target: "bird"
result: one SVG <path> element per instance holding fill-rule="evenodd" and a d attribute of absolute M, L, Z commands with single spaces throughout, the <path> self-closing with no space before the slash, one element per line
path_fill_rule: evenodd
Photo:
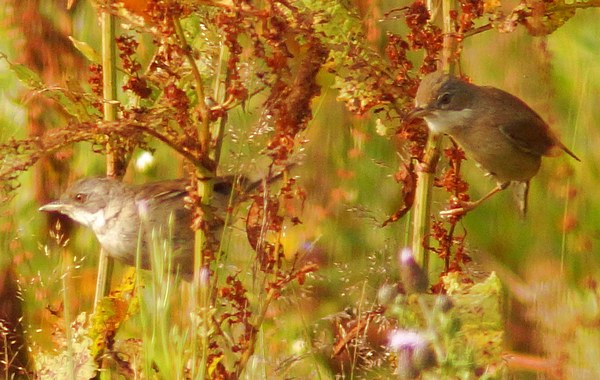
<path fill-rule="evenodd" d="M 482 168 L 497 181 L 497 186 L 481 199 L 470 202 L 460 202 L 459 207 L 441 212 L 442 216 L 462 215 L 470 211 L 495 194 L 505 189 L 512 183 L 520 184 L 519 207 L 522 217 L 527 213 L 527 199 L 530 180 L 539 172 L 542 156 L 556 156 L 563 151 L 578 161 L 581 160 L 562 143 L 544 120 L 521 99 L 503 90 L 489 86 L 479 86 L 452 75 L 439 71 L 424 76 L 416 93 L 415 106 L 407 116 L 408 121 L 418 118 L 424 119 L 431 133 L 448 135 Z"/>
<path fill-rule="evenodd" d="M 190 184 L 187 179 L 166 180 L 137 185 L 130 184 L 111 178 L 99 177 L 81 178 L 73 183 L 59 199 L 42 206 L 38 210 L 45 212 L 58 212 L 91 229 L 108 255 L 128 265 L 135 266 L 138 249 L 141 269 L 151 269 L 151 245 L 167 240 L 171 243 L 172 255 L 172 269 L 187 279 L 192 279 L 194 264 L 194 233 L 191 228 L 192 220 L 192 211 L 185 207 L 185 197 L 189 195 L 186 187 Z M 214 184 L 212 202 L 216 221 L 212 221 L 217 230 L 222 232 L 224 221 L 234 186 L 233 177 L 219 177 Z M 249 191 L 262 182 L 256 181 L 245 186 L 245 191 Z M 242 177 L 242 187 L 249 181 Z"/>

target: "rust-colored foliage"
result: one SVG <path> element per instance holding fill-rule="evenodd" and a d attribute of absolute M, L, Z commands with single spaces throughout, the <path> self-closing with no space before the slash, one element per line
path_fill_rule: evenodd
<path fill-rule="evenodd" d="M 329 363 L 336 371 L 349 373 L 353 369 L 365 369 L 380 368 L 388 365 L 384 348 L 388 341 L 389 335 L 396 325 L 396 321 L 386 315 L 386 308 L 378 305 L 357 315 L 352 311 L 345 311 L 329 317 L 334 341 L 328 356 Z"/>
<path fill-rule="evenodd" d="M 119 120 L 112 122 L 102 121 L 102 66 L 90 65 L 88 80 L 91 91 L 83 97 L 84 107 L 73 107 L 68 110 L 72 117 L 64 127 L 50 131 L 43 136 L 20 141 L 13 140 L 2 146 L 2 151 L 12 158 L 12 166 L 1 174 L 5 195 L 14 188 L 16 175 L 28 168 L 45 155 L 81 141 L 92 142 L 95 151 L 103 153 L 109 138 L 114 153 L 123 156 L 152 139 L 163 142 L 189 162 L 193 173 L 208 173 L 209 178 L 193 175 L 189 189 L 188 205 L 195 210 L 193 228 L 203 231 L 202 268 L 212 275 L 214 262 L 219 248 L 218 236 L 214 236 L 215 224 L 223 222 L 212 214 L 211 208 L 198 192 L 198 181 L 206 181 L 217 172 L 219 149 L 223 135 L 219 121 L 229 110 L 238 106 L 256 93 L 248 90 L 249 83 L 260 83 L 257 91 L 265 93 L 264 114 L 273 130 L 267 146 L 267 155 L 272 158 L 272 169 L 285 167 L 299 145 L 298 134 L 305 129 L 312 116 L 311 100 L 321 92 L 315 78 L 328 55 L 328 49 L 315 34 L 311 13 L 286 3 L 271 4 L 259 9 L 246 2 L 236 2 L 210 14 L 209 22 L 221 33 L 224 43 L 229 49 L 225 86 L 226 97 L 216 104 L 205 101 L 203 87 L 209 85 L 212 73 L 200 73 L 189 58 L 198 58 L 198 53 L 189 45 L 180 20 L 198 9 L 196 4 L 159 0 L 147 1 L 144 15 L 149 27 L 136 26 L 153 35 L 155 52 L 146 68 L 137 59 L 139 44 L 136 35 L 121 35 L 116 40 L 120 67 L 125 76 L 124 93 L 137 101 L 118 103 Z M 259 272 L 273 277 L 264 284 L 270 300 L 276 299 L 292 281 L 303 282 L 306 274 L 318 269 L 310 264 L 297 268 L 287 268 L 281 257 L 280 231 L 287 217 L 299 224 L 297 216 L 287 214 L 282 205 L 297 192 L 295 180 L 287 180 L 277 192 L 267 188 L 251 196 L 253 204 L 247 221 L 248 239 L 257 253 Z M 230 378 L 240 371 L 254 349 L 256 331 L 260 328 L 246 296 L 245 285 L 233 275 L 213 293 L 228 306 L 215 316 L 214 324 L 243 329 L 231 346 L 223 345 L 216 335 L 209 345 L 208 362 L 214 364 L 211 376 Z M 126 311 L 121 303 L 113 304 L 110 315 L 104 313 L 104 323 L 97 328 L 95 345 L 99 352 L 114 349 L 115 335 Z M 244 71 L 244 56 L 249 53 L 263 64 L 250 82 Z M 218 360 L 225 351 L 239 355 L 236 368 L 226 366 Z M 55 92 L 71 99 L 76 92 L 61 88 Z M 36 90 L 45 90 L 43 83 L 33 82 Z M 201 141 L 208 125 L 208 145 Z"/>
<path fill-rule="evenodd" d="M 475 21 L 483 16 L 484 12 L 485 2 L 480 0 L 460 0 L 460 6 L 461 10 L 459 20 L 456 20 L 458 25 L 458 32 L 463 34 L 473 29 L 475 25 Z"/>
<path fill-rule="evenodd" d="M 384 227 L 390 223 L 395 222 L 404 216 L 411 208 L 414 202 L 417 178 L 412 161 L 408 165 L 404 164 L 396 174 L 395 177 L 396 181 L 403 184 L 402 194 L 403 206 L 387 219 L 382 226 Z"/>
<path fill-rule="evenodd" d="M 228 325 L 231 328 L 234 324 L 242 329 L 231 349 L 235 353 L 241 353 L 249 349 L 250 340 L 252 335 L 256 333 L 256 327 L 249 323 L 253 314 L 249 309 L 249 301 L 246 295 L 247 291 L 243 283 L 238 279 L 237 274 L 228 276 L 226 280 L 226 285 L 219 289 L 219 296 L 222 301 L 226 302 L 228 307 L 222 310 L 229 310 L 216 317 L 216 322 L 218 326 Z"/>
<path fill-rule="evenodd" d="M 413 50 L 422 49 L 426 53 L 420 70 L 423 74 L 435 71 L 437 67 L 437 62 L 439 53 L 442 49 L 443 37 L 441 29 L 429 22 L 429 12 L 423 2 L 417 1 L 408 6 L 406 10 L 405 21 L 410 30 L 406 38 L 410 43 Z"/>
<path fill-rule="evenodd" d="M 68 80 L 77 80 L 81 78 L 80 73 L 85 72 L 85 63 L 81 56 L 73 47 L 67 36 L 71 33 L 70 20 L 63 9 L 57 9 L 55 15 L 63 21 L 57 22 L 39 10 L 40 0 L 26 1 L 7 1 L 5 6 L 11 16 L 3 23 L 3 27 L 8 29 L 13 38 L 19 53 L 17 59 L 39 74 L 43 80 L 54 85 L 64 86 Z M 63 187 L 68 179 L 70 151 L 60 153 L 39 155 L 40 163 L 34 167 L 33 185 L 35 198 L 40 204 L 45 204 L 56 196 L 56 183 Z M 27 114 L 27 135 L 35 140 L 52 128 L 66 121 L 64 110 L 55 102 L 37 93 L 26 102 Z M 20 167 L 0 174 L 0 202 L 6 200 L 9 194 L 18 184 L 17 175 L 29 165 L 26 158 Z M 53 225 L 59 220 L 65 232 L 69 232 L 72 222 L 62 215 L 50 215 L 47 225 Z M 33 143 L 29 152 L 37 152 L 40 147 Z M 29 150 L 19 147 L 17 156 Z M 4 156 L 4 150 L 0 147 L 0 157 Z M 10 153 L 6 152 L 6 157 L 11 157 Z"/>
<path fill-rule="evenodd" d="M 147 82 L 146 78 L 140 75 L 139 73 L 142 69 L 142 65 L 135 59 L 135 54 L 139 44 L 132 36 L 122 35 L 116 38 L 117 46 L 120 52 L 119 55 L 123 69 L 128 75 L 127 83 L 122 87 L 124 91 L 130 91 L 141 99 L 146 99 L 150 97 L 152 91 Z"/>
<path fill-rule="evenodd" d="M 269 132 L 263 152 L 271 160 L 265 186 L 247 195 L 251 203 L 246 222 L 247 238 L 257 257 L 254 273 L 262 276 L 257 287 L 264 299 L 261 305 L 251 305 L 247 287 L 236 273 L 213 281 L 209 306 L 217 310 L 209 322 L 214 333 L 208 337 L 206 360 L 212 378 L 227 379 L 239 377 L 253 352 L 257 335 L 270 303 L 282 296 L 292 283 L 303 285 L 307 275 L 319 269 L 316 264 L 299 260 L 289 263 L 284 260 L 281 238 L 284 223 L 300 224 L 299 216 L 285 208 L 286 201 L 301 193 L 293 179 L 286 179 L 278 190 L 269 181 L 279 169 L 287 167 L 300 146 L 300 136 L 312 118 L 311 104 L 321 91 L 317 78 L 325 63 L 335 76 L 340 99 L 351 112 L 360 115 L 373 111 L 398 116 L 397 138 L 402 142 L 401 156 L 405 158 L 395 177 L 402 186 L 401 197 L 404 205 L 383 224 L 397 221 L 411 209 L 415 195 L 417 170 L 435 170 L 424 167 L 427 130 L 422 123 L 403 120 L 417 91 L 420 75 L 436 70 L 444 39 L 441 29 L 431 23 L 429 11 L 421 0 L 387 14 L 399 12 L 409 32 L 405 35 L 388 34 L 383 56 L 363 43 L 361 34 L 340 38 L 322 26 L 336 17 L 323 9 L 313 10 L 307 5 L 284 1 L 267 1 L 259 4 L 240 0 L 213 3 L 187 1 L 150 0 L 126 5 L 132 10 L 143 14 L 144 24 L 133 25 L 131 35 L 118 36 L 119 67 L 124 75 L 123 95 L 136 101 L 118 103 L 118 121 L 107 122 L 102 119 L 102 66 L 91 65 L 88 72 L 88 90 L 49 87 L 41 81 L 31 80 L 33 90 L 45 94 L 63 107 L 68 122 L 64 126 L 20 140 L 11 140 L 0 146 L 0 154 L 6 158 L 0 172 L 0 199 L 4 200 L 17 185 L 17 176 L 48 155 L 63 151 L 78 142 L 90 142 L 95 152 L 105 153 L 108 140 L 115 155 L 126 156 L 136 147 L 146 147 L 149 141 L 160 141 L 184 159 L 191 175 L 187 206 L 194 210 L 193 230 L 201 230 L 204 244 L 198 270 L 204 270 L 211 280 L 217 276 L 217 258 L 223 257 L 216 230 L 223 224 L 199 190 L 201 181 L 209 186 L 219 170 L 222 143 L 229 110 L 244 108 L 254 96 L 261 94 L 261 121 Z M 494 27 L 504 31 L 524 23 L 533 34 L 543 34 L 567 19 L 570 13 L 552 13 L 560 2 L 527 2 L 508 15 L 480 0 L 462 0 L 459 10 L 452 14 L 458 41 L 471 34 Z M 455 230 L 460 217 L 452 217 L 445 221 L 434 220 L 430 235 L 437 243 L 429 248 L 445 261 L 445 272 L 458 271 L 469 259 L 464 250 L 465 233 L 458 237 Z M 100 351 L 116 349 L 114 344 L 119 324 L 129 316 L 128 304 L 122 298 L 105 299 L 107 313 L 99 315 L 96 327 L 96 346 Z M 386 326 L 381 308 L 370 312 L 338 326 L 333 352 L 335 358 L 349 353 L 350 342 L 370 333 L 373 325 Z M 468 200 L 468 185 L 459 175 L 464 154 L 455 145 L 444 152 L 449 164 L 435 182 L 460 201 Z M 223 72 L 217 72 L 215 63 L 192 43 L 198 18 L 213 29 L 227 51 Z M 140 48 L 136 32 L 151 34 L 153 55 L 146 66 L 137 56 Z M 415 51 L 424 52 L 418 71 L 407 55 Z M 212 85 L 226 95 L 216 99 L 206 95 Z M 118 7 L 102 3 L 100 8 L 119 15 Z M 185 17 L 196 17 L 192 26 L 181 27 Z M 60 48 L 52 53 L 58 57 L 67 41 L 60 37 Z M 482 27 L 475 26 L 487 15 L 491 20 Z M 127 364 L 115 356 L 120 367 L 126 370 Z"/>
<path fill-rule="evenodd" d="M 272 234 L 276 236 L 281 232 L 283 218 L 277 214 L 280 207 L 280 203 L 277 195 L 262 194 L 258 193 L 254 198 L 247 217 L 246 230 L 249 243 L 257 253 L 257 256 L 262 270 L 271 270 L 283 254 L 282 247 L 274 244 L 265 239 L 266 236 Z"/>
<path fill-rule="evenodd" d="M 409 6 L 393 11 L 403 13 L 404 20 L 410 31 L 405 38 L 392 34 L 388 35 L 388 42 L 385 51 L 395 75 L 395 81 L 405 97 L 411 99 L 416 95 L 419 82 L 412 74 L 413 65 L 406 55 L 409 50 L 425 50 L 425 56 L 420 70 L 423 74 L 435 71 L 437 59 L 442 47 L 443 36 L 441 30 L 429 22 L 429 13 L 423 2 L 415 2 Z M 417 175 L 415 169 L 415 160 L 422 164 L 424 159 L 424 151 L 428 132 L 421 122 L 402 122 L 396 133 L 396 137 L 405 144 L 408 155 L 408 164 L 403 164 L 395 176 L 396 180 L 403 185 L 402 195 L 403 206 L 384 222 L 383 226 L 398 220 L 410 210 L 414 201 Z M 406 109 L 401 111 L 401 115 L 408 113 Z M 411 108 L 413 104 L 409 103 L 405 108 Z"/>

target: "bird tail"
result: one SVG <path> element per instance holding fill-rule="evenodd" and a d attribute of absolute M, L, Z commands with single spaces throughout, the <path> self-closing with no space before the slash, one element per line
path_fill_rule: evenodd
<path fill-rule="evenodd" d="M 561 142 L 556 138 L 554 138 L 554 144 L 544 155 L 548 156 L 553 157 L 559 156 L 562 152 L 566 153 L 576 160 L 576 161 L 581 162 L 580 158 L 574 153 L 569 149 Z"/>
<path fill-rule="evenodd" d="M 525 218 L 527 213 L 528 205 L 529 181 L 525 181 L 521 182 L 515 182 L 513 185 L 513 192 L 519 211 L 521 218 Z"/>
<path fill-rule="evenodd" d="M 564 151 L 576 160 L 580 162 L 582 162 L 581 161 L 578 156 L 577 156 L 570 150 L 565 146 L 562 144 L 561 143 L 561 147 L 563 151 Z"/>

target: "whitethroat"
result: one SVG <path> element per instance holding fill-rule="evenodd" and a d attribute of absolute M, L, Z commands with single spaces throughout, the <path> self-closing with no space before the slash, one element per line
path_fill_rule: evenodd
<path fill-rule="evenodd" d="M 89 228 L 93 231 L 102 247 L 112 257 L 129 265 L 136 265 L 136 255 L 139 249 L 142 269 L 151 269 L 151 258 L 150 254 L 153 244 L 168 242 L 172 251 L 172 270 L 181 274 L 184 278 L 189 279 L 193 275 L 194 261 L 194 233 L 191 228 L 192 213 L 185 205 L 184 199 L 188 194 L 186 187 L 190 181 L 184 180 L 169 180 L 137 185 L 126 184 L 115 179 L 105 178 L 84 178 L 74 183 L 58 200 L 40 207 L 40 211 L 61 213 Z M 212 223 L 222 232 L 223 224 L 230 200 L 237 198 L 230 196 L 234 190 L 233 177 L 219 177 L 214 185 L 212 204 L 213 214 L 218 221 Z M 256 186 L 262 181 L 246 184 L 242 180 L 241 187 L 245 193 Z"/>
<path fill-rule="evenodd" d="M 506 188 L 513 182 L 519 183 L 522 189 L 519 193 L 519 208 L 523 217 L 527 209 L 527 197 L 530 179 L 539 171 L 542 156 L 555 156 L 564 151 L 578 161 L 578 157 L 561 143 L 542 118 L 525 103 L 517 97 L 497 88 L 472 84 L 453 76 L 438 71 L 423 78 L 418 89 L 415 101 L 415 108 L 408 114 L 408 119 L 423 118 L 426 122 L 431 133 L 448 135 L 473 159 L 486 171 L 497 180 L 497 186 L 481 199 L 471 202 L 460 202 L 460 206 L 440 213 L 445 216 L 465 214 L 498 192 Z"/>

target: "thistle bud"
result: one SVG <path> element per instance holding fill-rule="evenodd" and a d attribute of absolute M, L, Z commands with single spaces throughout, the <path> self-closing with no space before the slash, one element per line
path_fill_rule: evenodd
<path fill-rule="evenodd" d="M 409 293 L 423 293 L 427 291 L 428 287 L 428 280 L 427 275 L 423 269 L 416 262 L 411 249 L 405 248 L 399 252 L 400 270 L 401 279 L 406 289 Z"/>
<path fill-rule="evenodd" d="M 448 296 L 443 294 L 441 294 L 436 297 L 435 307 L 443 313 L 447 313 L 448 312 L 454 307 L 454 303 L 452 299 Z"/>

